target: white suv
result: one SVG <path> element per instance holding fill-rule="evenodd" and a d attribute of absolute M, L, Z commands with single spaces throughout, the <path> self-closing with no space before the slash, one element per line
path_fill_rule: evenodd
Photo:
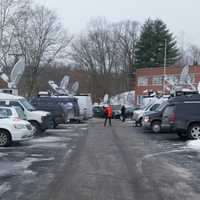
<path fill-rule="evenodd" d="M 28 121 L 36 128 L 37 133 L 53 127 L 53 122 L 51 114 L 49 112 L 41 111 L 36 110 L 24 97 L 12 95 L 8 94 L 0 93 L 0 105 L 3 106 L 16 106 L 21 108 L 26 116 Z"/>
<path fill-rule="evenodd" d="M 0 107 L 0 147 L 7 146 L 8 146 L 14 141 L 22 141 L 27 140 L 32 138 L 35 131 L 34 127 L 27 121 L 26 121 L 22 118 L 26 117 L 23 115 L 23 111 L 20 111 L 20 108 L 12 107 Z"/>

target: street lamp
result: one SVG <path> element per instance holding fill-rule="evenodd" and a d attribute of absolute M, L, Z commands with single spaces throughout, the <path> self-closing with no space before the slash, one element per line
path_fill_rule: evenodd
<path fill-rule="evenodd" d="M 165 94 L 165 86 L 166 72 L 166 61 L 167 57 L 166 59 L 167 55 L 167 42 L 165 38 L 165 44 L 164 57 L 164 72 L 163 76 L 164 74 L 163 79 L 163 94 Z"/>

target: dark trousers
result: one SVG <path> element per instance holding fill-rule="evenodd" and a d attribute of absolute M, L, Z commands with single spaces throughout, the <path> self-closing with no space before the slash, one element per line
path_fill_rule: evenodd
<path fill-rule="evenodd" d="M 125 114 L 122 114 L 122 121 L 125 122 L 126 116 Z"/>
<path fill-rule="evenodd" d="M 104 126 L 106 126 L 107 122 L 107 120 L 109 120 L 109 124 L 111 127 L 111 119 L 113 118 L 105 117 Z"/>

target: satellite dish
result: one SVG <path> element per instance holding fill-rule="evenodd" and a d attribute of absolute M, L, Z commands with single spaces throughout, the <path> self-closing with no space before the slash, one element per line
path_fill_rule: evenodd
<path fill-rule="evenodd" d="M 189 73 L 189 66 L 188 65 L 184 67 L 181 73 L 180 78 L 179 84 L 180 82 L 180 84 L 184 84 L 188 83 Z"/>
<path fill-rule="evenodd" d="M 7 84 L 11 87 L 15 86 L 16 88 L 16 86 L 19 82 L 24 72 L 25 68 L 25 59 L 23 58 L 21 58 L 14 66 L 11 72 L 10 79 L 10 84 Z"/>
<path fill-rule="evenodd" d="M 79 88 L 79 82 L 76 81 L 72 86 L 71 90 L 73 93 L 77 93 L 77 92 Z"/>
<path fill-rule="evenodd" d="M 5 74 L 4 73 L 0 75 L 0 76 L 7 84 L 9 81 L 9 77 Z"/>
<path fill-rule="evenodd" d="M 107 94 L 105 94 L 103 100 L 104 103 L 108 103 L 109 97 L 109 95 Z"/>
<path fill-rule="evenodd" d="M 65 75 L 60 84 L 60 88 L 67 90 L 69 84 L 69 80 L 70 80 L 69 76 L 66 75 L 66 77 Z"/>
<path fill-rule="evenodd" d="M 132 92 L 129 92 L 127 95 L 127 100 L 128 104 L 132 105 L 134 100 L 134 96 Z"/>
<path fill-rule="evenodd" d="M 58 86 L 54 81 L 48 81 L 49 86 L 55 91 L 53 92 L 55 92 L 60 95 L 66 95 L 66 91 L 63 89 L 59 87 Z"/>
<path fill-rule="evenodd" d="M 53 90 L 56 91 L 57 91 L 59 87 L 58 86 L 54 81 L 50 80 L 49 82 L 48 80 L 48 83 Z"/>

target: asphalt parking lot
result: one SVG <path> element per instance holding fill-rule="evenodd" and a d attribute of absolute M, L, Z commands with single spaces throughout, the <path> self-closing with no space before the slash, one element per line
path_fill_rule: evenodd
<path fill-rule="evenodd" d="M 176 134 L 168 133 L 154 134 L 137 127 L 133 127 L 133 121 L 127 121 L 123 123 L 118 120 L 113 121 L 112 127 L 103 127 L 103 120 L 99 119 L 93 119 L 88 124 L 72 125 L 68 125 L 62 126 L 55 130 L 49 130 L 44 136 L 35 138 L 27 142 L 16 144 L 12 147 L 0 149 L 0 160 L 1 164 L 0 173 L 0 199 L 9 200 L 25 200 L 29 199 L 36 200 L 62 200 L 66 199 L 83 200 L 96 199 L 100 200 L 107 199 L 126 199 L 141 200 L 152 199 L 157 200 L 164 199 L 169 200 L 179 199 L 198 200 L 200 192 L 200 141 L 185 141 L 180 139 Z"/>
<path fill-rule="evenodd" d="M 40 194 L 54 178 L 55 175 L 62 169 L 65 164 L 66 160 L 69 159 L 80 139 L 84 134 L 87 129 L 87 124 L 82 124 L 80 125 L 64 125 L 55 130 L 49 130 L 43 134 L 29 141 L 21 143 L 14 143 L 11 147 L 1 148 L 0 149 L 0 199 L 9 200 L 24 199 L 41 198 L 34 195 Z"/>

